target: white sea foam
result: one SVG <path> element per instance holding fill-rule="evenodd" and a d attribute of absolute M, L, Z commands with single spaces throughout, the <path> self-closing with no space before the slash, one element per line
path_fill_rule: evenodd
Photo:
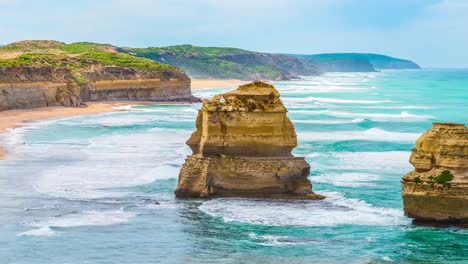
<path fill-rule="evenodd" d="M 292 120 L 293 123 L 314 124 L 344 124 L 361 123 L 365 121 L 365 119 L 359 118 L 355 118 L 357 119 L 347 120 Z"/>
<path fill-rule="evenodd" d="M 17 236 L 41 236 L 50 237 L 56 235 L 57 233 L 52 230 L 49 226 L 45 226 L 37 229 L 33 229 L 17 234 Z"/>
<path fill-rule="evenodd" d="M 249 234 L 249 238 L 255 242 L 257 244 L 265 246 L 280 246 L 295 245 L 308 244 L 304 241 L 295 241 L 289 237 L 287 236 L 264 235 L 258 235 L 252 232 L 250 233 Z"/>
<path fill-rule="evenodd" d="M 214 217 L 219 217 L 228 222 L 233 221 L 252 224 L 274 226 L 326 226 L 349 225 L 397 225 L 405 222 L 402 211 L 397 209 L 391 208 L 376 207 L 358 199 L 349 199 L 336 192 L 322 192 L 327 198 L 322 201 L 272 201 L 248 199 L 214 199 L 203 203 L 198 209 Z"/>
<path fill-rule="evenodd" d="M 126 223 L 132 217 L 136 216 L 136 213 L 127 211 L 119 210 L 109 210 L 105 211 L 84 211 L 80 213 L 74 213 L 56 217 L 52 217 L 36 223 L 31 224 L 31 226 L 42 227 L 46 226 L 51 227 L 59 227 L 66 228 L 70 227 L 87 226 L 103 226 L 119 224 Z"/>
<path fill-rule="evenodd" d="M 402 172 L 411 170 L 411 166 L 408 161 L 411 153 L 404 151 L 387 151 L 385 152 L 344 152 L 322 153 L 311 153 L 304 156 L 312 158 L 320 158 L 318 159 L 311 159 L 310 161 L 315 168 L 328 169 L 348 170 L 371 171 L 373 172 L 378 171 L 395 171 Z"/>
<path fill-rule="evenodd" d="M 387 121 L 392 120 L 403 121 L 407 120 L 409 121 L 416 120 L 420 120 L 433 119 L 434 117 L 435 116 L 425 115 L 419 115 L 411 114 L 405 111 L 404 111 L 399 114 L 374 113 L 355 113 L 349 112 L 333 111 L 329 111 L 328 114 L 332 116 L 339 117 L 347 117 L 362 118 L 366 118 L 375 121 Z"/>
<path fill-rule="evenodd" d="M 374 105 L 370 106 L 357 106 L 357 108 L 375 109 L 432 109 L 432 107 L 424 106 L 411 105 L 403 106 L 394 105 L 393 107 L 392 105 L 386 106 L 381 106 Z"/>
<path fill-rule="evenodd" d="M 289 86 L 282 87 L 278 87 L 278 89 L 281 93 L 282 94 L 300 94 L 321 93 L 354 92 L 358 92 L 367 90 L 366 88 L 360 87 L 347 86 L 331 85 L 324 85 L 314 86 L 308 85 L 310 86 L 304 85 L 287 85 Z"/>
<path fill-rule="evenodd" d="M 328 173 L 317 176 L 312 176 L 311 181 L 315 182 L 332 184 L 336 186 L 349 187 L 355 187 L 374 186 L 373 181 L 380 179 L 379 175 L 368 173 L 360 173 L 355 172 L 351 173 Z"/>
<path fill-rule="evenodd" d="M 86 147 L 82 147 L 75 149 L 68 149 L 67 157 L 78 157 L 77 161 L 47 168 L 34 180 L 33 185 L 36 191 L 56 197 L 71 199 L 95 199 L 109 197 L 119 197 L 126 194 L 120 191 L 111 191 L 110 188 L 134 186 L 151 183 L 156 180 L 164 180 L 170 178 L 176 178 L 178 173 L 176 168 L 182 164 L 189 148 L 183 143 L 191 131 L 179 130 L 152 129 L 142 133 L 134 133 L 130 135 L 118 134 L 91 139 Z M 54 152 L 58 149 L 56 145 L 47 146 Z M 37 148 L 36 146 L 29 146 L 25 151 Z M 165 139 L 163 144 L 159 144 L 161 138 Z"/>
<path fill-rule="evenodd" d="M 302 102 L 318 102 L 325 103 L 344 104 L 377 104 L 391 102 L 393 101 L 388 100 L 367 100 L 347 99 L 332 98 L 318 97 L 308 97 L 304 98 L 288 98 L 288 100 Z"/>
<path fill-rule="evenodd" d="M 358 140 L 371 141 L 394 142 L 413 142 L 421 135 L 417 133 L 412 133 L 392 132 L 384 130 L 377 128 L 372 128 L 367 130 L 361 131 L 344 131 L 322 132 L 298 132 L 298 139 L 305 141 L 339 141 Z"/>
<path fill-rule="evenodd" d="M 120 224 L 128 222 L 130 218 L 136 216 L 136 213 L 122 210 L 108 210 L 106 211 L 85 211 L 78 213 L 67 214 L 55 217 L 51 217 L 46 219 L 29 223 L 28 226 L 34 227 L 36 228 L 18 234 L 17 236 L 52 236 L 58 234 L 50 228 L 58 227 L 61 228 L 67 228 L 85 226 L 104 226 Z"/>
<path fill-rule="evenodd" d="M 410 122 L 421 121 L 430 119 L 434 119 L 436 117 L 429 115 L 421 115 L 411 114 L 405 111 L 403 111 L 399 114 L 375 113 L 360 113 L 340 111 L 334 111 L 326 109 L 318 110 L 313 109 L 309 110 L 293 110 L 295 109 L 289 111 L 290 113 L 310 115 L 325 115 L 342 118 L 354 118 L 354 119 L 358 118 L 367 119 L 372 121 L 393 122 Z"/>

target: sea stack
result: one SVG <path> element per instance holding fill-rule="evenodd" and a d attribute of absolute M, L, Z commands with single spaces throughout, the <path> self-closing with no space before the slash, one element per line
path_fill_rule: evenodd
<path fill-rule="evenodd" d="M 468 226 L 468 129 L 464 124 L 444 123 L 434 123 L 431 129 L 422 135 L 417 141 L 410 158 L 410 162 L 416 169 L 403 177 L 402 181 L 403 193 L 402 191 L 405 215 L 414 219 L 415 224 L 444 225 L 453 225 Z"/>
<path fill-rule="evenodd" d="M 310 167 L 303 157 L 294 157 L 291 153 L 292 149 L 297 146 L 297 140 L 293 125 L 287 116 L 287 111 L 281 101 L 279 92 L 271 85 L 261 82 L 255 82 L 239 86 L 236 90 L 215 96 L 210 100 L 204 100 L 196 121 L 196 129 L 187 142 L 194 153 L 188 157 L 180 172 L 178 185 L 175 194 L 180 198 L 239 197 L 249 197 L 291 199 L 322 199 L 325 197 L 312 193 L 312 183 L 307 179 L 310 171 Z"/>

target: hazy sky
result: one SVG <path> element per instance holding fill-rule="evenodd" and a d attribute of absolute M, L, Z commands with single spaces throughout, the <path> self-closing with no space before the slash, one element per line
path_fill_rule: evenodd
<path fill-rule="evenodd" d="M 135 47 L 189 44 L 208 46 L 230 46 L 259 51 L 297 53 L 307 54 L 329 52 L 364 52 L 381 53 L 413 60 L 425 67 L 468 67 L 468 0 L 196 0 L 0 0 L 0 43 L 4 44 L 25 39 L 53 39 L 67 42 L 88 41 Z"/>

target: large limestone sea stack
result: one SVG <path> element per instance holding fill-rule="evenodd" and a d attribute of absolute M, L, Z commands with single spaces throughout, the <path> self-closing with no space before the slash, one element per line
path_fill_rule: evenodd
<path fill-rule="evenodd" d="M 425 133 L 417 140 L 415 148 L 413 149 L 410 161 L 416 169 L 404 176 L 402 180 L 404 209 L 406 215 L 414 219 L 415 223 L 428 224 L 455 224 L 464 226 L 468 226 L 468 129 L 464 124 L 442 123 L 434 123 L 432 128 Z"/>
<path fill-rule="evenodd" d="M 322 199 L 323 197 L 312 192 L 312 186 L 307 177 L 310 171 L 310 167 L 303 157 L 294 157 L 291 153 L 292 149 L 297 146 L 297 140 L 293 125 L 286 114 L 286 110 L 279 97 L 279 92 L 271 85 L 260 82 L 255 82 L 240 86 L 236 90 L 215 96 L 210 100 L 204 100 L 196 122 L 196 130 L 187 142 L 194 153 L 187 158 L 180 172 L 178 185 L 175 194 L 179 198 L 239 197 L 283 198 L 302 199 Z"/>

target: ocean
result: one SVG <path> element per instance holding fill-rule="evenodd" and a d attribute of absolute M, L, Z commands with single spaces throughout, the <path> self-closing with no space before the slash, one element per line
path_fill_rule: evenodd
<path fill-rule="evenodd" d="M 196 114 L 200 105 L 150 105 L 124 107 L 129 111 L 80 117 L 34 122 L 5 134 L 2 139 L 12 151 L 0 164 L 0 263 L 302 263 L 468 263 L 468 230 L 458 228 L 439 228 L 415 226 L 403 215 L 400 179 L 413 168 L 408 160 L 416 139 L 435 122 L 468 123 L 468 70 L 425 69 L 419 70 L 385 71 L 372 73 L 332 73 L 295 81 L 273 82 L 280 92 L 298 136 L 298 146 L 294 151 L 295 155 L 304 156 L 311 165 L 310 179 L 315 192 L 328 196 L 324 201 L 290 201 L 234 198 L 203 200 L 179 200 L 174 198 L 178 172 L 190 150 L 184 143 L 193 131 Z M 207 98 L 232 88 L 194 91 L 195 96 Z"/>

